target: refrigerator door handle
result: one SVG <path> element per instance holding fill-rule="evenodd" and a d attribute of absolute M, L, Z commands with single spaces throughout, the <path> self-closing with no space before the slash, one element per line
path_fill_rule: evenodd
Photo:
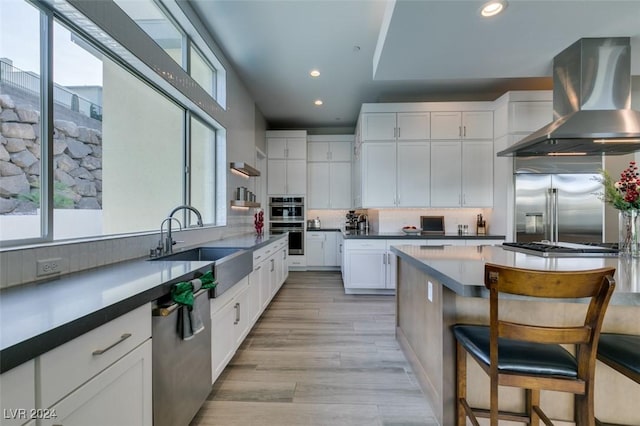
<path fill-rule="evenodd" d="M 558 242 L 558 188 L 549 188 L 548 191 L 547 204 L 547 208 L 548 228 L 546 229 L 545 236 L 549 241 L 554 242 Z"/>

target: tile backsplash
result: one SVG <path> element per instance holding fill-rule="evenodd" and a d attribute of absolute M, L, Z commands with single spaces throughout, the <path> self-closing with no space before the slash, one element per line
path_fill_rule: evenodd
<path fill-rule="evenodd" d="M 148 257 L 151 248 L 156 247 L 159 239 L 159 232 L 142 235 L 121 237 L 110 237 L 92 241 L 60 243 L 25 248 L 7 249 L 0 250 L 0 289 L 32 282 L 54 279 L 56 275 L 38 277 L 36 264 L 38 260 L 53 259 L 60 259 L 61 274 L 76 272 L 132 259 Z M 197 228 L 174 232 L 177 241 L 185 241 L 180 246 L 189 246 L 210 241 L 253 232 L 253 216 L 231 216 L 227 218 L 228 224 L 223 227 Z"/>

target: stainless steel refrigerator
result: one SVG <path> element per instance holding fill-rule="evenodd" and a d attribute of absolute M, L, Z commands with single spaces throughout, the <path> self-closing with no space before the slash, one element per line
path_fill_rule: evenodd
<path fill-rule="evenodd" d="M 599 180 L 599 171 L 602 167 L 601 157 L 576 158 L 555 160 L 547 158 L 516 159 L 515 187 L 516 241 L 527 242 L 547 240 L 552 242 L 593 243 L 603 242 L 603 202 L 597 197 L 602 191 L 602 186 Z"/>

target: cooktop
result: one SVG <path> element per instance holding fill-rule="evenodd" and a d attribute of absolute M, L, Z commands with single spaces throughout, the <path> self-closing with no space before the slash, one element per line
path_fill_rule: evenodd
<path fill-rule="evenodd" d="M 592 243 L 580 244 L 560 242 L 506 242 L 502 244 L 504 249 L 546 257 L 613 257 L 618 255 L 617 243 Z"/>

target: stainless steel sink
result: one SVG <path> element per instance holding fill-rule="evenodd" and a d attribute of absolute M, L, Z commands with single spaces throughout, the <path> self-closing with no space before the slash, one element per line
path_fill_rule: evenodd
<path fill-rule="evenodd" d="M 251 251 L 240 248 L 232 247 L 198 247 L 192 249 L 176 252 L 163 256 L 151 259 L 154 261 L 212 261 L 212 272 L 218 284 L 210 293 L 210 297 L 217 297 L 223 293 L 251 272 L 253 268 L 253 256 Z"/>

